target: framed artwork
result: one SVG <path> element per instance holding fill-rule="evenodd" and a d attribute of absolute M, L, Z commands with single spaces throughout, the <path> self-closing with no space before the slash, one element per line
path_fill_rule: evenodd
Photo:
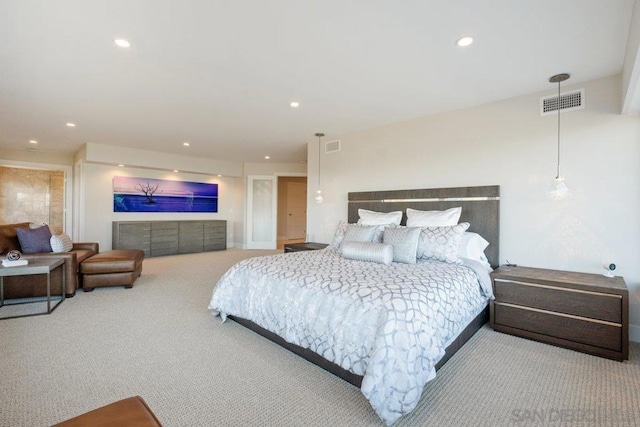
<path fill-rule="evenodd" d="M 157 179 L 114 176 L 113 181 L 113 202 L 114 212 L 218 212 L 218 184 L 212 184 L 182 181 L 176 181 Z"/>

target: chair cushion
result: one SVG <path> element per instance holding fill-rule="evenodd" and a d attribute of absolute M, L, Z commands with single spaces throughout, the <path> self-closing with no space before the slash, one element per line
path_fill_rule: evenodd
<path fill-rule="evenodd" d="M 143 399 L 139 396 L 135 396 L 109 404 L 58 424 L 53 427 L 83 427 L 87 426 L 98 427 L 107 427 L 111 426 L 126 427 L 156 427 L 161 426 L 159 421 Z"/>
<path fill-rule="evenodd" d="M 19 241 L 17 236 L 16 229 L 19 228 L 29 229 L 29 221 L 24 223 L 8 224 L 0 225 L 0 254 L 5 254 L 11 250 L 17 250 L 22 251 Z"/>
<path fill-rule="evenodd" d="M 113 273 L 134 271 L 136 267 L 144 258 L 144 252 L 141 250 L 130 249 L 128 250 L 113 250 L 97 254 L 87 259 L 80 264 L 80 271 L 84 274 L 96 274 Z"/>

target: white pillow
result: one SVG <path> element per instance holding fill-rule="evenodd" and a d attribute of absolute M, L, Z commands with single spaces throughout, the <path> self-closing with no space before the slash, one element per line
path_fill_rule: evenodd
<path fill-rule="evenodd" d="M 383 242 L 385 244 L 389 244 L 393 246 L 393 261 L 402 263 L 415 264 L 416 262 L 418 241 L 421 234 L 421 227 L 389 227 L 384 231 Z"/>
<path fill-rule="evenodd" d="M 484 239 L 483 237 L 476 233 L 472 232 L 465 232 L 462 237 L 457 255 L 461 258 L 465 258 L 474 260 L 480 262 L 486 266 L 490 267 L 484 251 L 489 246 L 489 242 Z"/>
<path fill-rule="evenodd" d="M 50 239 L 50 243 L 52 250 L 52 252 L 56 253 L 63 252 L 69 252 L 73 248 L 73 244 L 71 239 L 68 235 L 63 233 L 59 235 L 52 235 Z"/>
<path fill-rule="evenodd" d="M 364 209 L 359 209 L 358 212 L 360 218 L 357 223 L 359 225 L 387 225 L 391 224 L 395 225 L 399 225 L 402 219 L 402 211 L 395 211 L 386 213 L 366 210 Z"/>
<path fill-rule="evenodd" d="M 406 209 L 407 217 L 407 221 L 406 225 L 410 227 L 429 227 L 452 226 L 458 224 L 461 214 L 461 207 L 456 207 L 441 211 L 433 210 L 435 211 L 422 211 L 409 208 Z"/>
<path fill-rule="evenodd" d="M 367 261 L 390 265 L 393 260 L 393 246 L 380 243 L 368 242 L 362 242 L 348 241 L 343 244 L 341 248 L 341 253 L 344 258 L 360 261 Z"/>
<path fill-rule="evenodd" d="M 450 263 L 461 263 L 458 256 L 458 252 L 461 240 L 464 233 L 468 228 L 470 224 L 465 222 L 453 226 L 435 227 L 423 227 L 420 236 L 417 251 L 417 258 L 435 260 Z"/>

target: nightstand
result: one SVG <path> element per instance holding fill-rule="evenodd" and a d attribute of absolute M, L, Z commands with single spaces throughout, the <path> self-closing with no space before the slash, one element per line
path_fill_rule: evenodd
<path fill-rule="evenodd" d="M 329 244 L 310 242 L 304 242 L 306 243 L 286 244 L 284 246 L 284 253 L 296 252 L 301 251 L 318 250 L 326 248 Z"/>
<path fill-rule="evenodd" d="M 497 269 L 491 274 L 495 299 L 490 305 L 490 325 L 495 330 L 619 361 L 628 360 L 628 290 L 623 277 L 608 278 L 601 275 L 522 267 L 510 267 L 504 266 Z"/>

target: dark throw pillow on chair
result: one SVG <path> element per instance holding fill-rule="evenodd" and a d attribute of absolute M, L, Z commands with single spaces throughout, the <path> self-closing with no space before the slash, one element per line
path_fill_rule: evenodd
<path fill-rule="evenodd" d="M 33 229 L 16 228 L 16 233 L 23 253 L 53 252 L 50 244 L 51 234 L 49 227 L 45 225 L 41 227 Z"/>

